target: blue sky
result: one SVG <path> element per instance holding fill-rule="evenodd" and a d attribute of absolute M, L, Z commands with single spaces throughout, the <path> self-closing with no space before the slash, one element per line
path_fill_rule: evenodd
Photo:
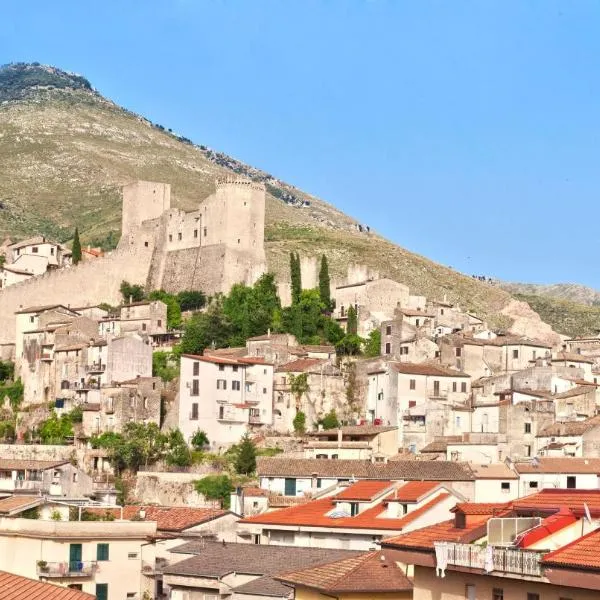
<path fill-rule="evenodd" d="M 596 226 L 600 223 L 599 184 L 600 3 L 593 1 L 511 0 L 446 1 L 226 0 L 105 0 L 101 2 L 4 0 L 0 17 L 0 62 L 37 61 L 84 74 L 98 90 L 118 103 L 184 135 L 265 170 L 332 203 L 404 247 L 467 273 L 479 273 L 514 281 L 583 283 L 600 288 Z"/>

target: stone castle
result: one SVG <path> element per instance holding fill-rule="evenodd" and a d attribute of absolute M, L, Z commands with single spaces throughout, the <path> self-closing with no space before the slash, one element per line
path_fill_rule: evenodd
<path fill-rule="evenodd" d="M 0 343 L 2 354 L 15 343 L 15 312 L 31 306 L 57 304 L 72 307 L 84 307 L 101 303 L 120 304 L 122 299 L 119 289 L 122 281 L 143 285 L 147 290 L 162 289 L 172 293 L 185 290 L 201 290 L 208 294 L 227 292 L 236 283 L 253 283 L 266 269 L 264 242 L 265 204 L 265 188 L 263 184 L 237 178 L 217 179 L 215 192 L 199 204 L 198 211 L 187 212 L 171 207 L 171 190 L 169 184 L 143 181 L 132 183 L 123 187 L 122 235 L 116 250 L 101 258 L 44 274 L 0 291 Z"/>

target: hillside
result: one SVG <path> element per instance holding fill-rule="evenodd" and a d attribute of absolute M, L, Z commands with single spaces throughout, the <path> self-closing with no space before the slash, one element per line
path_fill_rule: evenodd
<path fill-rule="evenodd" d="M 410 286 L 413 293 L 460 302 L 461 306 L 489 318 L 493 325 L 509 326 L 516 315 L 520 323 L 519 331 L 534 335 L 540 326 L 537 316 L 524 305 L 513 302 L 509 293 L 499 287 L 479 282 L 401 248 L 373 233 L 359 233 L 356 221 L 330 205 L 270 175 L 203 146 L 197 146 L 140 116 L 119 107 L 99 94 L 85 78 L 46 66 L 18 64 L 0 68 L 0 202 L 0 235 L 17 239 L 39 233 L 67 241 L 77 224 L 85 241 L 113 243 L 120 229 L 120 186 L 137 178 L 171 182 L 175 205 L 190 211 L 212 191 L 215 177 L 234 171 L 265 182 L 268 190 L 267 203 L 266 245 L 270 269 L 286 276 L 290 249 L 311 255 L 327 253 L 334 276 L 344 274 L 348 263 L 361 263 Z"/>
<path fill-rule="evenodd" d="M 591 306 L 596 306 L 600 305 L 600 291 L 594 289 L 583 285 L 564 283 L 544 285 L 538 284 L 516 283 L 502 283 L 501 287 L 512 294 L 531 295 L 550 297 L 557 299 L 570 301 L 579 304 L 583 304 Z"/>

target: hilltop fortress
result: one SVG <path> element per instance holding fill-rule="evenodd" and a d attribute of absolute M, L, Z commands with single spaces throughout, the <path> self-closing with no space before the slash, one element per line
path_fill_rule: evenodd
<path fill-rule="evenodd" d="M 199 204 L 198 211 L 187 212 L 171 207 L 171 190 L 169 184 L 143 181 L 132 183 L 123 187 L 122 235 L 117 249 L 104 257 L 59 270 L 55 270 L 0 290 L 0 345 L 9 346 L 15 343 L 15 312 L 30 306 L 56 304 L 73 307 L 91 306 L 103 302 L 119 304 L 122 299 L 119 289 L 122 281 L 143 285 L 147 290 L 162 289 L 172 293 L 185 290 L 201 290 L 208 294 L 227 291 L 236 283 L 252 284 L 266 269 L 264 242 L 265 204 L 265 188 L 263 184 L 237 178 L 217 179 L 215 192 Z"/>

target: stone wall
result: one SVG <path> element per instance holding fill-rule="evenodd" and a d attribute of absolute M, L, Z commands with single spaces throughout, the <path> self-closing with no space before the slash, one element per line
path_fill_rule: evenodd
<path fill-rule="evenodd" d="M 18 444 L 0 444 L 0 455 L 3 459 L 20 460 L 41 460 L 45 461 L 66 460 L 70 460 L 75 452 L 74 446 L 56 445 Z"/>
<path fill-rule="evenodd" d="M 219 507 L 215 501 L 206 500 L 202 494 L 195 491 L 194 482 L 211 473 L 207 466 L 205 473 L 189 473 L 137 472 L 136 484 L 132 494 L 134 500 L 148 504 L 156 504 L 176 506 L 207 507 Z"/>

